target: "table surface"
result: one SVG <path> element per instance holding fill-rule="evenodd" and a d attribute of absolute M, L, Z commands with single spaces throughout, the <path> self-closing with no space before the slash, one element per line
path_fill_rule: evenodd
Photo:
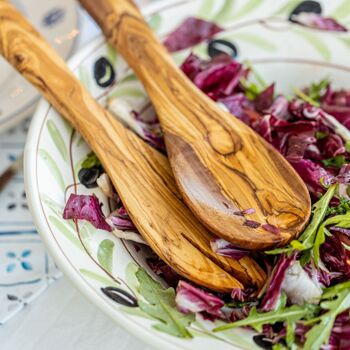
<path fill-rule="evenodd" d="M 52 285 L 40 296 L 0 328 L 0 350 L 63 350 L 93 350 L 97 349 L 110 350 L 153 350 L 129 334 L 99 310 L 88 300 L 80 294 L 71 281 L 64 277 Z M 83 13 L 83 24 L 81 36 L 79 40 L 78 47 L 82 46 L 94 36 L 98 35 L 99 31 L 88 17 Z M 149 1 L 140 0 L 141 4 Z"/>
<path fill-rule="evenodd" d="M 52 285 L 34 302 L 0 328 L 0 350 L 63 350 L 93 350 L 97 349 L 110 350 L 153 350 L 129 334 L 112 321 L 80 294 L 68 279 L 64 277 Z"/>

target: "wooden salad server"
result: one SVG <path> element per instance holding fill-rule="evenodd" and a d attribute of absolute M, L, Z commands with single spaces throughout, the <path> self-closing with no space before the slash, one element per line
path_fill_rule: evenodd
<path fill-rule="evenodd" d="M 240 247 L 248 249 L 264 249 L 283 245 L 297 236 L 307 224 L 311 209 L 310 197 L 306 186 L 291 166 L 277 151 L 250 128 L 229 113 L 224 111 L 213 101 L 194 86 L 173 62 L 170 56 L 145 22 L 137 7 L 132 0 L 79 0 L 100 26 L 108 40 L 125 59 L 143 84 L 156 110 L 164 133 L 169 159 L 178 187 L 187 205 L 209 230 Z M 234 214 L 252 208 L 256 211 L 248 218 L 262 225 L 254 229 L 245 218 Z"/>
<path fill-rule="evenodd" d="M 234 288 L 243 288 L 247 286 L 261 287 L 266 277 L 264 272 L 254 260 L 247 256 L 238 261 L 217 255 L 211 250 L 210 243 L 214 236 L 201 225 L 181 200 L 167 158 L 147 144 L 132 132 L 128 130 L 107 111 L 94 100 L 62 60 L 50 46 L 16 9 L 7 0 L 0 0 L 0 53 L 29 81 L 35 86 L 53 107 L 79 131 L 98 156 L 117 190 L 133 222 L 154 251 L 168 264 L 182 276 L 205 287 L 222 292 L 229 292 Z"/>

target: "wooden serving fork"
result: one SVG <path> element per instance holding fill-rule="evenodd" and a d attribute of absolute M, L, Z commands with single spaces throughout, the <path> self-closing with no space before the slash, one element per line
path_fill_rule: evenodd
<path fill-rule="evenodd" d="M 165 136 L 166 146 L 170 162 L 177 184 L 186 203 L 197 217 L 213 232 L 240 247 L 248 249 L 264 249 L 284 245 L 299 234 L 307 224 L 311 210 L 311 203 L 308 191 L 302 180 L 281 154 L 250 128 L 229 113 L 224 111 L 213 101 L 194 86 L 173 62 L 170 56 L 145 22 L 137 7 L 132 0 L 79 0 L 100 26 L 108 40 L 127 61 L 143 84 L 157 112 Z M 232 214 L 251 208 L 255 209 L 255 213 L 249 217 L 261 225 L 253 228 L 240 216 Z M 276 226 L 270 231 L 264 228 Z"/>
<path fill-rule="evenodd" d="M 202 286 L 221 292 L 229 292 L 234 288 L 243 288 L 250 285 L 260 287 L 265 279 L 265 273 L 252 258 L 247 256 L 238 261 L 217 255 L 210 249 L 210 242 L 213 237 L 196 219 L 191 212 L 184 204 L 176 187 L 167 159 L 126 128 L 94 100 L 52 48 L 15 8 L 7 0 L 0 0 L 0 53 L 29 81 L 34 85 L 54 108 L 78 130 L 97 155 L 108 173 L 132 220 L 144 238 L 161 258 L 182 276 Z"/>

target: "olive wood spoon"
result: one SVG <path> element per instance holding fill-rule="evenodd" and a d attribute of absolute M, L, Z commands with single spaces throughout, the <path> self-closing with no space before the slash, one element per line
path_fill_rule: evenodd
<path fill-rule="evenodd" d="M 229 113 L 224 111 L 198 89 L 187 78 L 173 62 L 170 56 L 145 22 L 136 5 L 130 0 L 79 0 L 100 26 L 108 40 L 126 60 L 144 85 L 157 112 L 163 129 L 170 162 L 177 184 L 186 203 L 198 218 L 213 232 L 240 247 L 248 249 L 264 249 L 284 245 L 299 234 L 308 222 L 311 209 L 310 197 L 306 186 L 291 166 L 277 151 L 250 128 Z M 252 228 L 244 217 L 233 214 L 251 208 L 255 209 L 255 213 L 248 218 L 262 224 L 257 228 Z"/>
<path fill-rule="evenodd" d="M 210 242 L 213 237 L 195 218 L 182 201 L 176 187 L 167 159 L 114 119 L 112 115 L 96 102 L 76 78 L 63 61 L 40 35 L 12 5 L 5 0 L 0 0 L 0 52 L 27 80 L 33 84 L 61 115 L 69 121 L 82 135 L 96 153 L 110 177 L 137 228 L 156 253 L 182 276 L 205 287 L 222 292 L 229 292 L 234 288 L 242 288 L 250 285 L 260 287 L 264 282 L 266 275 L 255 261 L 247 256 L 238 261 L 217 255 L 210 249 Z"/>

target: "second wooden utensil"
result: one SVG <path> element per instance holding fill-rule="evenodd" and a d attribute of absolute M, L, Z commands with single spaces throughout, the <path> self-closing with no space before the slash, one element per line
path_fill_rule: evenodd
<path fill-rule="evenodd" d="M 311 203 L 308 190 L 299 176 L 283 157 L 270 145 L 251 129 L 229 113 L 225 112 L 194 86 L 176 66 L 165 49 L 159 42 L 145 22 L 133 0 L 78 0 L 95 19 L 112 45 L 121 53 L 144 85 L 158 114 L 164 133 L 169 158 L 177 184 L 186 203 L 202 222 L 213 232 L 238 246 L 248 249 L 264 249 L 283 245 L 298 235 L 308 222 L 311 210 Z M 261 224 L 256 229 L 245 224 L 245 219 L 233 213 L 252 208 L 256 211 L 250 218 Z M 267 224 L 275 226 L 274 232 L 264 229 Z"/>
<path fill-rule="evenodd" d="M 229 292 L 234 288 L 241 288 L 245 285 L 261 286 L 265 278 L 265 274 L 252 258 L 246 257 L 238 261 L 222 257 L 213 253 L 210 247 L 210 241 L 213 237 L 193 216 L 183 203 L 177 190 L 166 158 L 124 127 L 93 99 L 68 68 L 64 62 L 49 45 L 19 13 L 11 4 L 4 0 L 0 0 L 0 52 L 23 76 L 29 80 L 56 109 L 63 116 L 78 130 L 96 153 L 110 176 L 128 212 L 139 231 L 157 254 L 180 274 L 194 282 L 216 291 Z"/>

